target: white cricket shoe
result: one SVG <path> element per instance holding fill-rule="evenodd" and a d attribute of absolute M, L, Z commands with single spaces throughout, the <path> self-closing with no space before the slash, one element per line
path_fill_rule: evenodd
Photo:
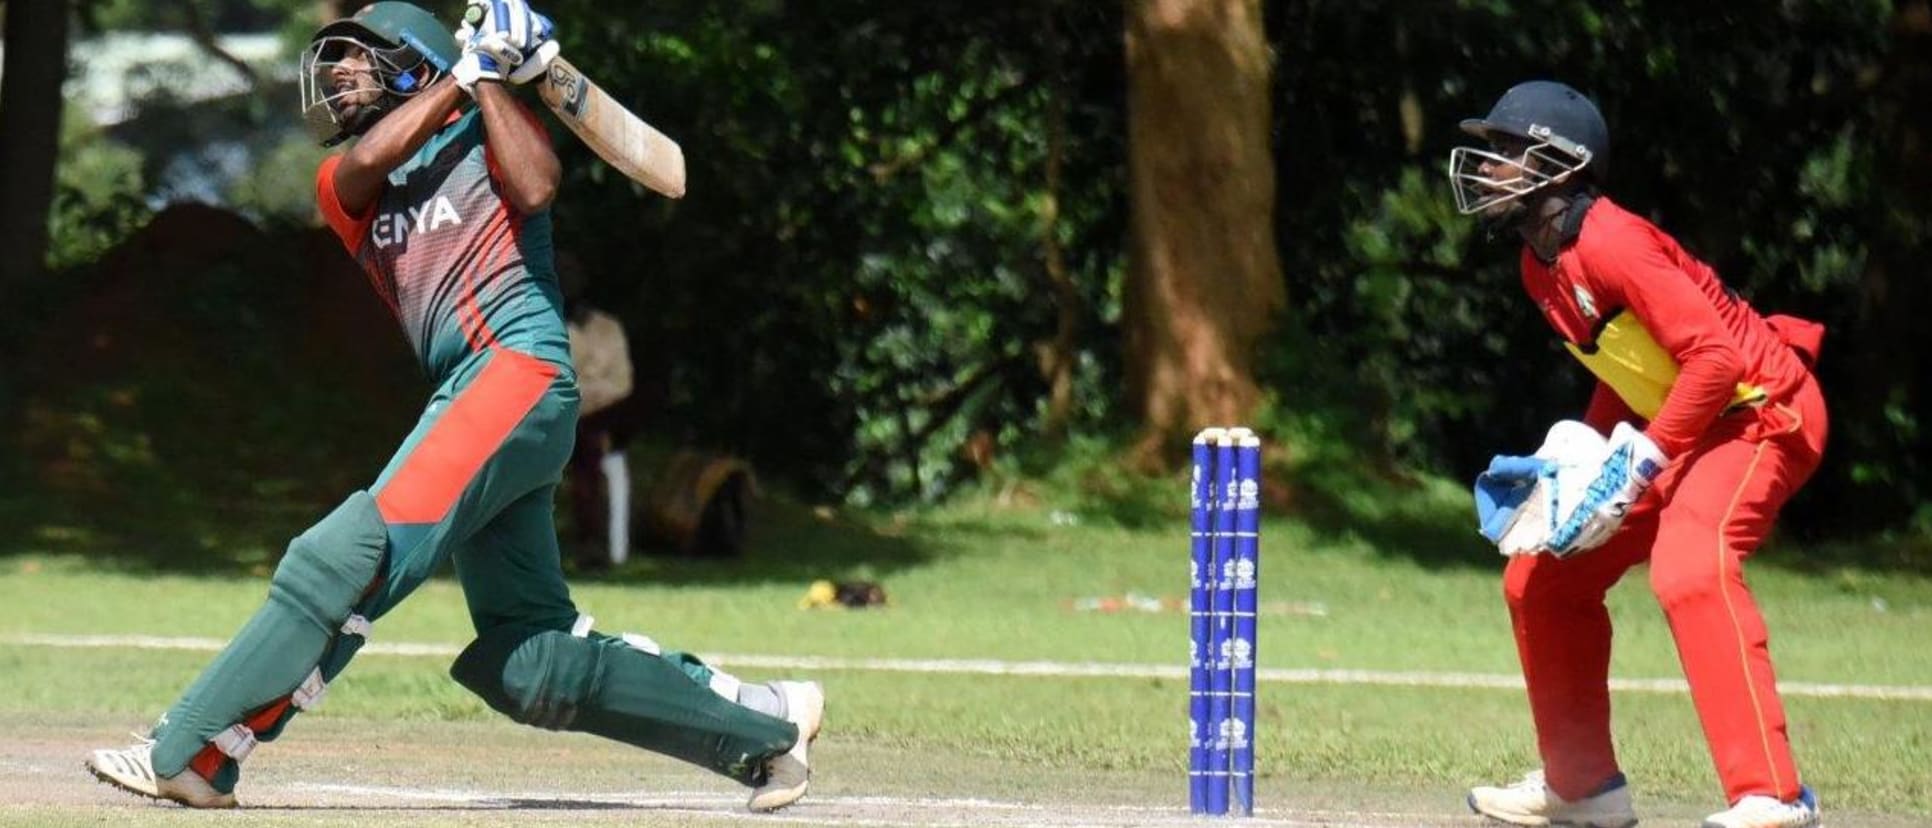
<path fill-rule="evenodd" d="M 787 720 L 798 726 L 799 738 L 788 751 L 767 761 L 767 781 L 752 791 L 747 807 L 754 812 L 772 811 L 793 804 L 805 794 L 809 785 L 810 772 L 808 750 L 811 743 L 818 736 L 823 721 L 825 702 L 822 686 L 815 682 L 777 681 L 771 683 L 772 688 L 784 697 Z"/>
<path fill-rule="evenodd" d="M 1504 787 L 1479 787 L 1469 790 L 1466 803 L 1473 812 L 1497 821 L 1518 826 L 1558 826 L 1566 828 L 1630 828 L 1638 823 L 1624 776 L 1619 773 L 1606 782 L 1596 793 L 1574 802 L 1564 800 L 1548 789 L 1541 770 L 1529 772 L 1521 781 Z"/>
<path fill-rule="evenodd" d="M 153 770 L 151 756 L 154 741 L 141 738 L 135 745 L 124 749 L 104 749 L 94 751 L 84 765 L 99 780 L 126 791 L 156 799 L 169 800 L 194 808 L 236 808 L 238 803 L 232 793 L 221 793 L 193 770 L 185 770 L 172 777 L 157 778 Z"/>
<path fill-rule="evenodd" d="M 1820 815 L 1816 796 L 1810 788 L 1801 786 L 1799 799 L 1788 803 L 1769 796 L 1747 796 L 1725 811 L 1709 816 L 1702 824 L 1702 828 L 1817 828 L 1820 824 Z"/>

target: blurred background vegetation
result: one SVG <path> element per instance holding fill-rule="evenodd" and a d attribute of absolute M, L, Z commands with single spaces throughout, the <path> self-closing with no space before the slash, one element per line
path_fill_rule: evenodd
<path fill-rule="evenodd" d="M 643 192 L 554 128 L 567 179 L 556 209 L 559 244 L 586 264 L 589 299 L 624 319 L 640 375 L 634 406 L 650 441 L 747 455 L 766 479 L 811 500 L 902 505 L 1078 466 L 1094 481 L 1160 479 L 1195 427 L 1250 421 L 1271 439 L 1280 506 L 1314 510 L 1350 491 L 1395 501 L 1474 474 L 1493 452 L 1530 450 L 1551 421 L 1581 412 L 1587 381 L 1520 293 L 1514 246 L 1457 215 L 1442 172 L 1461 118 L 1479 115 L 1515 81 L 1556 77 L 1596 97 L 1613 128 L 1611 195 L 1676 235 L 1762 310 L 1799 314 L 1831 326 L 1820 367 L 1835 418 L 1827 465 L 1791 510 L 1788 527 L 1809 538 L 1892 538 L 1919 550 L 1932 530 L 1932 447 L 1925 418 L 1932 349 L 1923 255 L 1932 236 L 1932 11 L 1925 0 L 1800 0 L 1755 4 L 1498 0 L 1033 0 L 968 4 L 927 0 L 658 0 L 644 5 L 552 0 L 566 55 L 686 148 L 691 195 L 674 203 Z M 309 31 L 355 4 L 309 0 L 5 0 L 5 78 L 0 90 L 0 264 L 0 520 L 20 528 L 56 509 L 83 515 L 181 514 L 214 526 L 261 519 L 284 535 L 347 488 L 366 484 L 416 414 L 425 392 L 391 323 L 312 211 L 312 170 L 323 154 L 300 129 L 292 64 Z"/>

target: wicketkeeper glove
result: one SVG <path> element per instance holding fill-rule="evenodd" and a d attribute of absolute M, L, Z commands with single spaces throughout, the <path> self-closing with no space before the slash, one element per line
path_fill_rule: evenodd
<path fill-rule="evenodd" d="M 1562 517 L 1569 515 L 1584 498 L 1590 484 L 1599 474 L 1608 451 L 1603 437 L 1585 423 L 1565 420 L 1554 424 L 1533 456 L 1498 455 L 1476 480 L 1474 493 L 1480 532 L 1506 555 L 1534 554 L 1545 550 Z"/>
<path fill-rule="evenodd" d="M 1550 552 L 1558 557 L 1564 557 L 1602 545 L 1615 534 L 1632 508 L 1662 473 L 1669 461 L 1652 441 L 1639 430 L 1626 423 L 1619 423 L 1613 430 L 1609 443 L 1609 450 L 1596 477 L 1589 485 L 1581 500 L 1561 521 L 1546 543 Z"/>
<path fill-rule="evenodd" d="M 1546 477 L 1554 477 L 1555 464 L 1541 458 L 1497 455 L 1493 458 L 1487 470 L 1476 478 L 1474 492 L 1480 533 L 1497 546 L 1505 556 L 1537 552 L 1547 535 L 1546 526 L 1554 489 L 1545 482 Z"/>

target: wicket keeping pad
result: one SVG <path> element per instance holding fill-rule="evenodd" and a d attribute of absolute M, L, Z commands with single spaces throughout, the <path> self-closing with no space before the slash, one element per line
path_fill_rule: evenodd
<path fill-rule="evenodd" d="M 294 711 L 318 705 L 327 685 L 368 633 L 367 622 L 353 615 L 354 608 L 378 576 L 388 537 L 373 496 L 359 490 L 318 523 L 294 539 L 270 580 L 268 599 L 155 727 L 152 761 L 157 776 L 174 776 L 190 766 L 222 792 L 232 791 L 239 774 L 237 764 L 259 740 L 271 740 Z"/>
<path fill-rule="evenodd" d="M 750 786 L 764 783 L 765 760 L 789 749 L 799 737 L 796 726 L 786 720 L 759 713 L 725 698 L 693 672 L 710 673 L 695 657 L 677 653 L 651 654 L 616 638 L 592 632 L 581 636 L 558 630 L 509 623 L 484 632 L 458 656 L 449 673 L 496 710 L 521 723 L 554 730 L 584 731 L 689 762 Z"/>

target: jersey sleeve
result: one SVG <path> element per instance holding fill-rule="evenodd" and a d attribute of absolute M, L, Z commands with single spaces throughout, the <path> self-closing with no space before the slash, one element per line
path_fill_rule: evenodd
<path fill-rule="evenodd" d="M 372 203 L 361 215 L 353 215 L 342 207 L 335 189 L 335 173 L 341 161 L 341 154 L 333 154 L 324 159 L 317 171 L 317 206 L 329 226 L 341 240 L 352 256 L 358 254 L 376 213 L 376 205 Z"/>
<path fill-rule="evenodd" d="M 1657 342 L 1677 361 L 1680 371 L 1663 404 L 1644 432 L 1668 456 L 1675 457 L 1690 447 L 1730 403 L 1745 372 L 1742 355 L 1730 336 L 1712 299 L 1666 252 L 1662 242 L 1649 229 L 1618 227 L 1616 232 L 1594 244 L 1588 267 L 1612 299 L 1633 312 Z"/>

